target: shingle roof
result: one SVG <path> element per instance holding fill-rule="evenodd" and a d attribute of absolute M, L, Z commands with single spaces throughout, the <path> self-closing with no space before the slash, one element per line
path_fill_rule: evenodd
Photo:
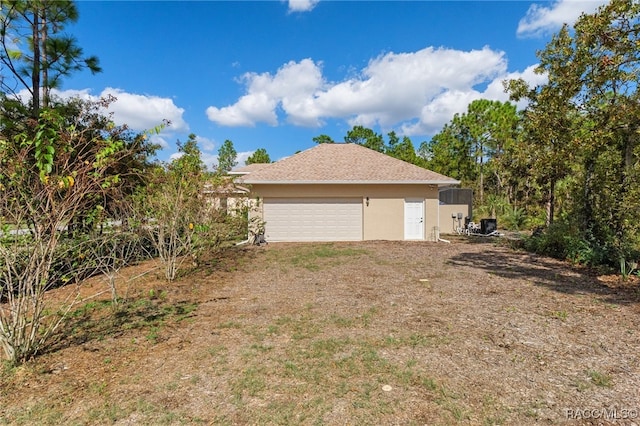
<path fill-rule="evenodd" d="M 230 171 L 229 174 L 234 175 L 242 175 L 257 171 L 265 167 L 270 165 L 272 163 L 255 163 L 247 165 L 237 168 Z"/>
<path fill-rule="evenodd" d="M 337 144 L 320 144 L 312 148 L 253 171 L 243 177 L 242 181 L 247 184 L 305 184 L 334 183 L 338 184 L 359 183 L 398 183 L 405 184 L 412 183 L 446 185 L 459 184 L 459 181 L 356 144 L 335 143 Z"/>

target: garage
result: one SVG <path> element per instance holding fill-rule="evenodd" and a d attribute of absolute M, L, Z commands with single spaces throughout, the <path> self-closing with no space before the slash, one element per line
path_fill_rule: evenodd
<path fill-rule="evenodd" d="M 273 163 L 259 164 L 255 163 L 233 171 L 236 183 L 247 191 L 252 207 L 247 214 L 253 224 L 264 223 L 266 241 L 299 241 L 304 242 L 323 241 L 402 240 L 436 240 L 440 227 L 439 189 L 460 184 L 456 180 L 354 143 L 322 143 Z M 456 207 L 455 213 L 465 211 Z"/>
<path fill-rule="evenodd" d="M 265 234 L 267 241 L 359 241 L 363 239 L 362 226 L 362 198 L 265 198 L 263 202 L 263 218 L 266 223 L 265 228 Z"/>

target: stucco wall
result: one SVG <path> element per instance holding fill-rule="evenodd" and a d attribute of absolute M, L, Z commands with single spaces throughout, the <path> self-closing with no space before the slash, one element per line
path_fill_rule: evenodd
<path fill-rule="evenodd" d="M 386 185 L 382 184 L 370 185 L 346 184 L 320 185 L 296 185 L 254 184 L 251 189 L 251 196 L 254 200 L 259 197 L 261 199 L 288 197 L 318 198 L 329 197 L 358 197 L 362 199 L 363 216 L 363 240 L 404 240 L 404 199 L 424 199 L 425 210 L 424 215 L 424 239 L 432 239 L 433 228 L 438 226 L 438 188 L 434 185 Z M 259 207 L 252 214 L 262 215 L 261 202 Z"/>
<path fill-rule="evenodd" d="M 435 197 L 427 199 L 425 203 L 426 205 L 425 234 L 425 239 L 432 241 L 436 241 L 439 234 L 439 227 L 440 229 L 439 220 L 440 216 L 439 211 L 439 202 L 437 198 L 437 189 L 436 191 Z"/>
<path fill-rule="evenodd" d="M 440 234 L 450 234 L 455 233 L 454 222 L 452 218 L 452 214 L 455 214 L 457 218 L 457 213 L 462 213 L 462 218 L 460 222 L 463 227 L 465 223 L 465 219 L 469 214 L 469 209 L 467 204 L 457 205 L 450 205 L 444 204 L 440 206 Z M 456 218 L 455 223 L 455 226 L 458 226 L 458 221 Z"/>
<path fill-rule="evenodd" d="M 376 196 L 372 193 L 369 197 L 369 206 L 366 205 L 366 198 L 363 210 L 363 239 L 368 240 L 400 240 L 404 238 L 404 203 L 403 199 L 392 198 Z"/>

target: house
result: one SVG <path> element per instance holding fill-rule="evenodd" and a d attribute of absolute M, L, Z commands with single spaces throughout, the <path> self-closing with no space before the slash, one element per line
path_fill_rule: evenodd
<path fill-rule="evenodd" d="M 247 204 L 247 196 L 249 190 L 239 185 L 230 178 L 226 176 L 219 180 L 205 184 L 202 193 L 206 199 L 210 207 L 220 212 L 233 215 L 238 214 L 243 211 Z"/>
<path fill-rule="evenodd" d="M 356 144 L 321 144 L 271 164 L 252 165 L 234 171 L 242 185 L 249 187 L 251 200 L 256 204 L 251 214 L 265 222 L 265 236 L 268 241 L 348 241 L 371 240 L 438 240 L 440 232 L 452 232 L 451 217 L 440 216 L 439 188 L 459 185 L 459 181 L 386 155 Z M 457 206 L 453 209 L 468 215 L 467 206 Z"/>

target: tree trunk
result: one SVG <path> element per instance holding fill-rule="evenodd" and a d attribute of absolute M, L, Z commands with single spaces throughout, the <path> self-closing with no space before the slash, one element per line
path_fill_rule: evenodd
<path fill-rule="evenodd" d="M 43 8 L 42 16 L 41 35 L 41 64 L 45 64 L 42 68 L 42 78 L 41 85 L 43 90 L 42 95 L 42 103 L 44 108 L 47 108 L 49 106 L 50 96 L 50 90 L 48 78 L 48 74 L 47 53 L 46 48 L 48 24 L 46 20 L 46 12 Z"/>
<path fill-rule="evenodd" d="M 33 61 L 32 84 L 32 114 L 34 119 L 38 119 L 40 106 L 40 88 L 41 84 L 40 79 L 41 59 L 40 42 L 40 16 L 38 8 L 34 8 L 33 17 L 32 35 L 33 37 Z"/>
<path fill-rule="evenodd" d="M 479 159 L 479 163 L 480 195 L 480 203 L 483 204 L 484 202 L 484 151 L 484 147 L 482 143 L 480 143 L 479 146 L 480 157 Z"/>
<path fill-rule="evenodd" d="M 549 183 L 549 190 L 547 204 L 547 211 L 546 226 L 548 227 L 553 224 L 555 211 L 555 187 L 556 183 L 555 179 L 551 179 Z"/>
<path fill-rule="evenodd" d="M 623 243 L 626 239 L 628 217 L 625 217 L 626 211 L 625 205 L 628 201 L 628 192 L 630 188 L 630 176 L 634 164 L 633 157 L 633 153 L 635 146 L 635 137 L 634 139 L 635 128 L 632 128 L 623 134 L 623 146 L 621 147 L 620 186 L 620 193 L 616 200 L 616 205 L 614 209 L 616 235 L 620 243 Z"/>
<path fill-rule="evenodd" d="M 585 163 L 585 178 L 583 192 L 583 208 L 582 210 L 584 225 L 583 229 L 593 229 L 593 223 L 592 194 L 592 189 L 591 187 L 592 183 L 595 164 L 595 160 L 591 157 L 588 157 Z"/>

